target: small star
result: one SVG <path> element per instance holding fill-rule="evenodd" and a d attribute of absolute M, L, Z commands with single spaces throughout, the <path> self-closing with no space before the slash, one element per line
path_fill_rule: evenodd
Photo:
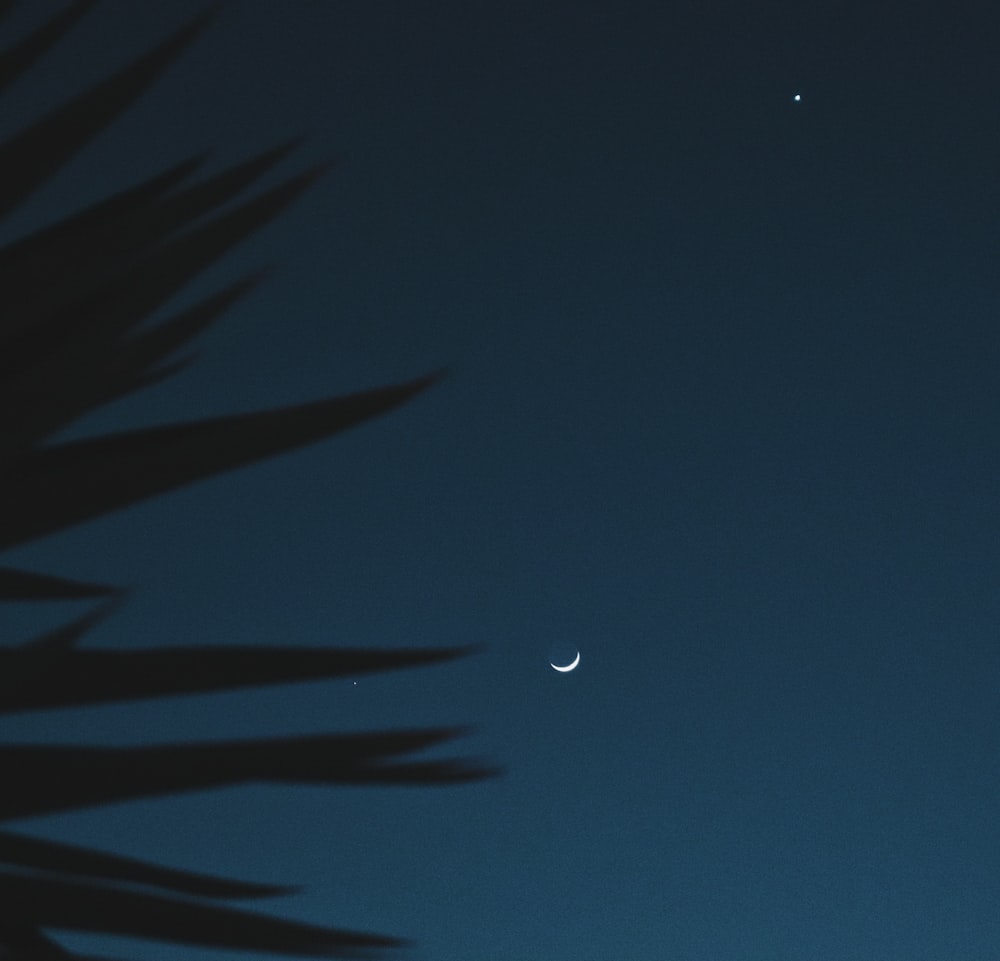
<path fill-rule="evenodd" d="M 801 100 L 801 95 L 797 93 L 793 96 L 793 100 L 796 102 L 800 102 Z"/>

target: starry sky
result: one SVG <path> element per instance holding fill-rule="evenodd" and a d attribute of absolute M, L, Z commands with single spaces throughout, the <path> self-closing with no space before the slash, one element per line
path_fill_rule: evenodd
<path fill-rule="evenodd" d="M 474 729 L 445 754 L 482 756 L 506 768 L 501 779 L 446 789 L 241 788 L 18 822 L 20 830 L 240 877 L 305 885 L 303 894 L 264 905 L 290 917 L 414 938 L 410 961 L 995 961 L 1000 943 L 1000 646 L 1000 333 L 999 12 L 979 3 L 519 0 L 242 0 L 231 2 L 144 101 L 3 228 L 4 241 L 208 147 L 215 170 L 298 133 L 306 140 L 274 177 L 326 159 L 333 168 L 296 206 L 191 289 L 192 297 L 269 263 L 270 278 L 199 341 L 199 361 L 168 384 L 86 419 L 65 436 L 284 404 L 399 381 L 446 366 L 450 376 L 397 412 L 318 445 L 7 553 L 4 563 L 133 586 L 135 594 L 87 643 L 137 647 L 203 642 L 354 646 L 483 645 L 483 653 L 436 667 L 247 693 L 5 718 L 7 738 L 122 743 L 461 723 Z M 4 134 L 125 62 L 205 7 L 195 0 L 106 0 L 5 102 Z M 66 935 L 65 944 L 158 961 L 208 953 Z M 73 604 L 2 611 L 7 637 L 65 620 Z M 2 26 L 13 37 L 63 4 L 22 4 Z M 579 668 L 559 675 L 548 662 L 580 651 Z"/>

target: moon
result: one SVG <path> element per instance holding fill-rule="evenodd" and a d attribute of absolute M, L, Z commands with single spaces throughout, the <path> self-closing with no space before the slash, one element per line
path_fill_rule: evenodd
<path fill-rule="evenodd" d="M 562 666 L 550 662 L 550 666 L 555 670 L 562 673 L 572 672 L 580 663 L 580 654 L 578 650 L 572 662 L 566 665 Z"/>

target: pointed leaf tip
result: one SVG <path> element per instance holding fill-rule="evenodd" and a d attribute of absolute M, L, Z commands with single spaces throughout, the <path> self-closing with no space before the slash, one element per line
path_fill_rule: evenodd
<path fill-rule="evenodd" d="M 0 546 L 8 547 L 102 515 L 173 489 L 323 440 L 400 406 L 440 378 L 440 372 L 409 381 L 295 406 L 182 423 L 76 441 L 37 450 L 9 472 L 3 483 L 4 497 L 22 506 L 18 513 L 8 518 L 0 534 Z"/>
<path fill-rule="evenodd" d="M 88 583 L 71 579 L 0 567 L 0 600 L 77 600 L 102 597 L 107 597 L 115 592 L 115 588 L 108 585 Z"/>

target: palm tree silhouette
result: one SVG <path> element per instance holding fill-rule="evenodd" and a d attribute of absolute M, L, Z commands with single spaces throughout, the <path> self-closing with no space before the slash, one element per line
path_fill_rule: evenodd
<path fill-rule="evenodd" d="M 275 217 L 323 172 L 311 167 L 248 199 L 238 199 L 296 146 L 286 142 L 192 184 L 202 158 L 192 157 L 0 250 L 2 431 L 0 547 L 13 547 L 205 478 L 333 435 L 406 402 L 438 379 L 436 374 L 359 393 L 283 408 L 158 427 L 53 444 L 50 436 L 100 406 L 170 377 L 186 365 L 175 354 L 251 289 L 260 275 L 252 274 L 150 327 L 147 318 L 240 241 Z M 290 889 L 187 872 L 110 853 L 0 831 L 0 956 L 21 961 L 78 958 L 47 935 L 50 928 L 100 932 L 196 945 L 314 956 L 356 957 L 404 944 L 399 938 L 314 926 L 223 905 L 218 901 L 276 895 Z M 128 747 L 0 744 L 0 820 L 256 780 L 332 784 L 444 784 L 490 777 L 496 770 L 468 760 L 414 761 L 408 755 L 463 733 L 449 728 Z M 469 648 L 370 650 L 200 646 L 138 651 L 78 649 L 80 639 L 119 605 L 124 593 L 114 585 L 0 567 L 0 600 L 96 599 L 95 610 L 19 645 L 0 648 L 0 712 L 31 711 L 239 688 L 436 663 L 468 653 Z M 0 216 L 16 209 L 139 98 L 204 27 L 204 15 L 110 77 L 61 105 L 0 146 Z M 21 77 L 93 6 L 92 0 L 78 0 L 0 54 L 0 93 Z M 14 5 L 0 0 L 0 18 Z"/>

